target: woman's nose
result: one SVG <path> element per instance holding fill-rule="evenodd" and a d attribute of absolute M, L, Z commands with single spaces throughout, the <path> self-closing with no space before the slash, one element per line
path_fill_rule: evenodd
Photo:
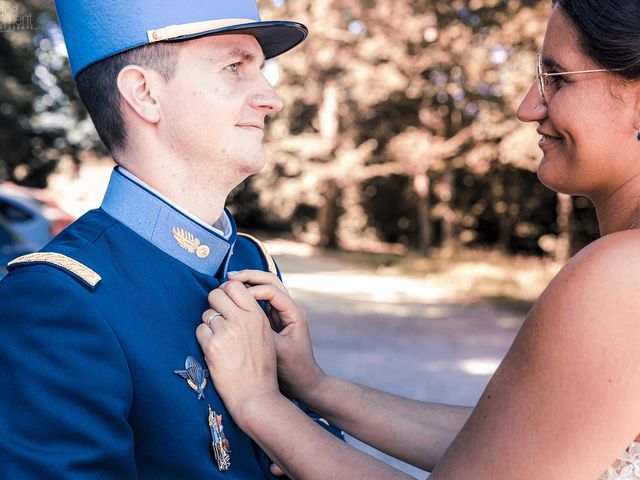
<path fill-rule="evenodd" d="M 517 118 L 523 122 L 539 122 L 547 117 L 547 106 L 543 100 L 535 82 L 531 87 L 518 108 L 517 113 Z"/>

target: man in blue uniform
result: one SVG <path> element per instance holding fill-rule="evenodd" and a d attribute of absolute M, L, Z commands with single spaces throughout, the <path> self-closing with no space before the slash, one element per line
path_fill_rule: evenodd
<path fill-rule="evenodd" d="M 212 386 L 194 333 L 207 306 L 207 294 L 224 282 L 228 271 L 255 268 L 276 270 L 272 260 L 256 240 L 238 235 L 232 217 L 223 209 L 227 194 L 247 177 L 260 170 L 266 160 L 262 144 L 265 118 L 280 111 L 283 103 L 262 74 L 263 62 L 299 44 L 308 32 L 299 22 L 261 22 L 254 0 L 215 1 L 191 0 L 83 0 L 57 0 L 57 8 L 78 89 L 102 139 L 117 163 L 101 208 L 87 213 L 40 252 L 13 261 L 0 289 L 0 477 L 8 479 L 140 479 L 270 478 L 268 457 L 233 423 Z"/>

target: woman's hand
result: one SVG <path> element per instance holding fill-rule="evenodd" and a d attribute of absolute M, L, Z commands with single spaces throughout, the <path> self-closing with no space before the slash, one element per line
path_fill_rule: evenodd
<path fill-rule="evenodd" d="M 305 311 L 295 304 L 285 287 L 275 275 L 267 272 L 252 270 L 245 270 L 228 275 L 230 279 L 248 285 L 248 292 L 257 300 L 267 301 L 271 309 L 270 315 L 274 329 L 279 331 L 274 337 L 277 354 L 278 375 L 281 387 L 286 393 L 305 403 L 305 399 L 313 395 L 313 390 L 321 384 L 327 377 L 315 361 Z"/>
<path fill-rule="evenodd" d="M 243 410 L 257 406 L 265 396 L 280 396 L 276 370 L 276 351 L 273 332 L 266 317 L 254 298 L 242 283 L 231 280 L 209 294 L 209 302 L 211 309 L 205 311 L 202 317 L 203 323 L 197 328 L 196 335 L 201 346 L 216 389 L 236 422 L 243 428 Z"/>

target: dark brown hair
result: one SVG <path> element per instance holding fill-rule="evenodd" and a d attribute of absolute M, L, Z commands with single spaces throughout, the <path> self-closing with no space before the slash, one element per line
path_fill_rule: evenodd
<path fill-rule="evenodd" d="M 612 70 L 621 69 L 612 73 L 628 80 L 640 80 L 640 1 L 636 0 L 553 0 L 554 7 L 559 8 L 574 26 L 578 34 L 582 51 L 596 63 L 603 68 Z"/>
<path fill-rule="evenodd" d="M 179 43 L 157 43 L 140 47 L 115 55 L 90 66 L 80 73 L 76 81 L 78 92 L 92 119 L 97 132 L 107 149 L 112 152 L 125 150 L 127 142 L 127 130 L 121 109 L 121 96 L 117 87 L 117 78 L 121 70 L 128 65 L 136 65 L 158 71 L 165 81 L 169 81 L 175 74 Z"/>

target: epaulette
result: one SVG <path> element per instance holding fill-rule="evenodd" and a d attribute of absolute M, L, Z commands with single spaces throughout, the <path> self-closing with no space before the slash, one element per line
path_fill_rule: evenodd
<path fill-rule="evenodd" d="M 248 239 L 257 246 L 261 253 L 267 264 L 268 271 L 274 275 L 278 276 L 278 271 L 275 263 L 273 259 L 262 242 L 256 238 L 250 235 L 242 233 L 238 233 L 238 235 Z"/>
<path fill-rule="evenodd" d="M 101 276 L 93 270 L 85 265 L 73 259 L 62 254 L 50 252 L 38 252 L 19 257 L 8 263 L 7 267 L 9 271 L 23 266 L 32 265 L 50 265 L 69 274 L 74 278 L 92 289 L 96 287 L 101 280 Z"/>

